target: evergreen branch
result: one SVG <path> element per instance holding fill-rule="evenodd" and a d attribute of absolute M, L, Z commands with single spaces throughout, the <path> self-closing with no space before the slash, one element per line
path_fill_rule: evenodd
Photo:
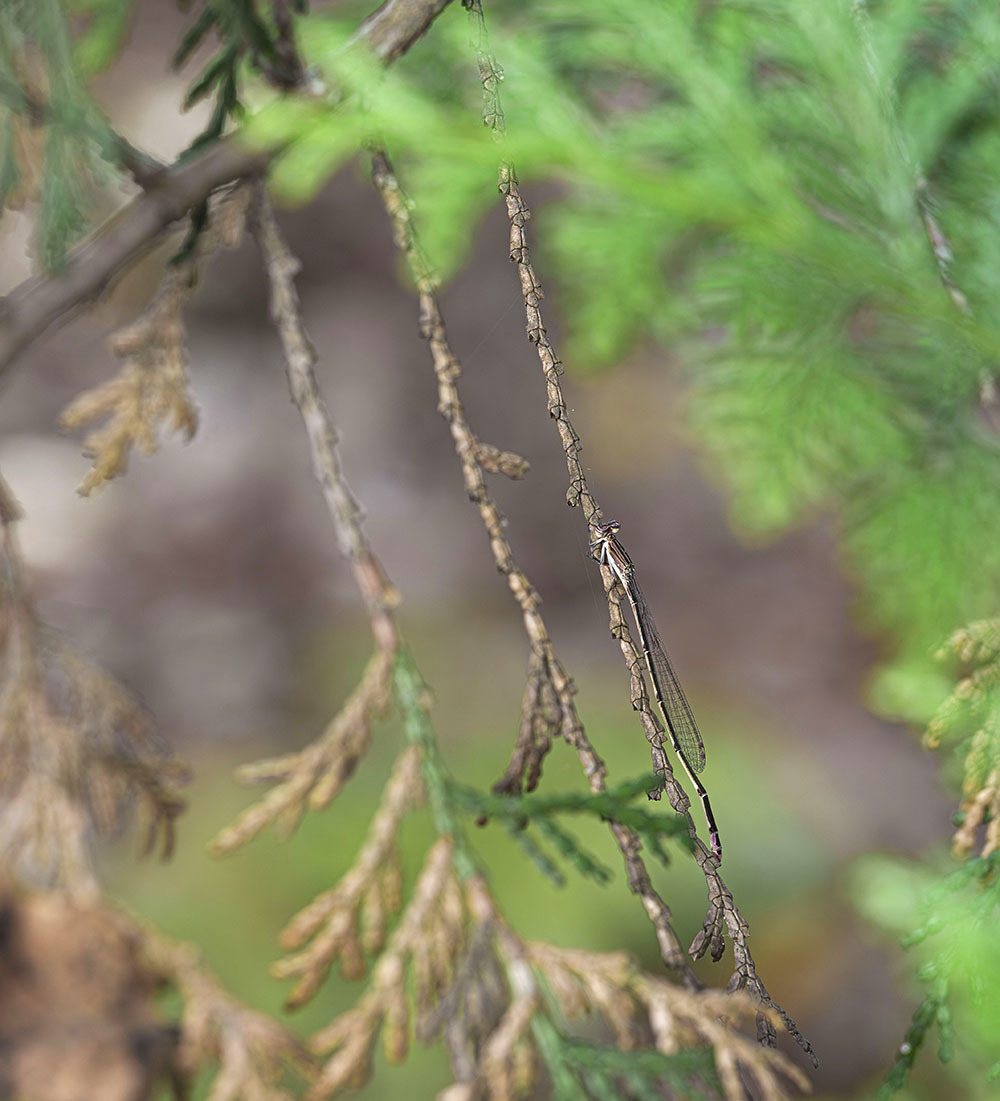
<path fill-rule="evenodd" d="M 213 6 L 209 3 L 183 35 L 171 61 L 171 65 L 175 69 L 181 68 L 203 39 L 217 22 L 217 16 Z"/>
<path fill-rule="evenodd" d="M 18 355 L 50 327 L 101 294 L 126 268 L 152 248 L 162 233 L 207 199 L 212 192 L 229 183 L 262 173 L 270 161 L 270 154 L 244 147 L 235 136 L 222 139 L 183 163 L 178 163 L 151 179 L 149 189 L 126 206 L 72 252 L 59 274 L 30 276 L 0 301 L 0 378 Z M 380 60 L 387 64 L 402 55 L 426 30 L 450 0 L 387 0 L 358 30 L 354 41 L 365 41 Z"/>
<path fill-rule="evenodd" d="M 304 70 L 296 50 L 294 38 L 294 19 L 287 0 L 272 0 L 273 30 L 256 9 L 255 0 L 206 0 L 205 7 L 183 37 L 173 60 L 173 68 L 179 69 L 212 28 L 216 29 L 223 42 L 222 49 L 210 62 L 194 86 L 188 92 L 185 107 L 190 105 L 218 79 L 212 73 L 228 68 L 235 70 L 235 64 L 244 56 L 249 57 L 251 65 L 267 82 L 280 89 L 290 90 L 300 86 L 304 78 Z M 306 10 L 306 2 L 295 0 L 295 9 L 300 13 Z"/>
<path fill-rule="evenodd" d="M 951 273 L 953 254 L 950 244 L 941 227 L 935 212 L 933 196 L 928 182 L 919 165 L 915 164 L 908 148 L 899 123 L 897 102 L 882 75 L 871 38 L 870 19 L 866 0 L 853 0 L 853 11 L 861 43 L 861 48 L 869 78 L 880 101 L 892 138 L 900 157 L 911 174 L 914 203 L 934 259 L 941 283 L 957 311 L 964 317 L 972 317 L 972 311 L 966 296 L 956 284 Z"/>
<path fill-rule="evenodd" d="M 544 1073 L 552 1084 L 553 1097 L 576 1100 L 588 1086 L 601 1090 L 616 1078 L 617 1091 L 593 1095 L 620 1097 L 632 1071 L 644 1086 L 676 1083 L 675 1071 L 682 1079 L 684 1096 L 713 1091 L 716 1067 L 722 1094 L 729 1101 L 739 1101 L 750 1095 L 744 1081 L 755 1080 L 764 1096 L 775 1100 L 787 1096 L 783 1079 L 787 1077 L 800 1088 L 809 1088 L 804 1074 L 777 1051 L 758 1046 L 738 1029 L 744 1020 L 752 1020 L 757 1008 L 745 992 L 693 991 L 641 972 L 625 952 L 603 953 L 558 947 L 544 942 L 524 942 L 507 926 L 481 876 L 466 882 L 466 897 L 472 917 L 490 931 L 510 988 L 510 1006 L 485 1043 L 471 1073 L 443 1096 L 457 1101 L 515 1096 L 514 1081 L 524 1091 Z M 617 1052 L 569 1038 L 565 1027 L 582 1017 L 597 1018 L 613 1035 Z M 673 1065 L 661 1060 L 684 1049 L 684 1055 Z"/>
<path fill-rule="evenodd" d="M 640 834 L 674 837 L 683 842 L 687 841 L 685 820 L 650 813 L 641 807 L 632 806 L 626 801 L 634 796 L 609 790 L 593 794 L 573 792 L 549 795 L 535 794 L 523 796 L 508 795 L 492 796 L 469 787 L 455 788 L 455 796 L 469 813 L 490 817 L 529 820 L 550 817 L 557 814 L 576 814 L 625 824 Z M 643 794 L 649 789 L 642 787 Z"/>
<path fill-rule="evenodd" d="M 643 1101 L 659 1095 L 666 1088 L 688 1098 L 717 1098 L 721 1090 L 712 1052 L 707 1049 L 684 1050 L 668 1054 L 653 1050 L 628 1050 L 571 1039 L 560 1035 L 546 1022 L 551 1033 L 549 1045 L 567 1072 L 567 1089 L 554 1095 L 567 1101 L 584 1098 L 596 1101 Z"/>
<path fill-rule="evenodd" d="M 922 1047 L 926 1044 L 932 1028 L 938 1028 L 938 1059 L 945 1064 L 952 1058 L 955 1036 L 952 1003 L 972 989 L 974 1002 L 982 998 L 983 976 L 989 974 L 994 952 L 993 930 L 1000 905 L 1000 880 L 996 877 L 1000 862 L 1000 849 L 985 856 L 971 856 L 925 889 L 922 875 L 918 908 L 919 922 L 899 942 L 906 951 L 921 950 L 915 976 L 925 986 L 925 994 L 915 1010 L 894 1061 L 876 1095 L 882 1101 L 906 1087 Z M 986 1041 L 995 1048 L 995 1029 L 986 1025 Z"/>
<path fill-rule="evenodd" d="M 561 888 L 566 885 L 566 880 L 559 868 L 532 836 L 525 831 L 521 823 L 512 820 L 504 819 L 503 824 L 509 836 L 544 878 L 548 879 L 554 886 Z"/>
<path fill-rule="evenodd" d="M 463 828 L 456 819 L 451 785 L 430 720 L 429 708 L 431 694 L 407 648 L 401 646 L 397 652 L 393 674 L 397 700 L 403 717 L 404 727 L 408 740 L 420 749 L 423 779 L 437 832 L 450 838 L 453 845 L 452 859 L 459 877 L 466 879 L 477 873 L 478 865 L 469 848 Z"/>
<path fill-rule="evenodd" d="M 620 607 L 621 591 L 610 568 L 601 569 L 608 600 L 612 634 L 617 637 L 632 679 L 632 705 L 640 716 L 650 746 L 655 772 L 660 776 L 673 809 L 687 819 L 691 836 L 697 843 L 696 858 L 705 876 L 710 904 L 702 928 L 688 951 L 697 960 L 710 949 L 714 960 L 721 958 L 723 947 L 722 930 L 724 925 L 733 946 L 735 969 L 727 988 L 731 990 L 746 989 L 763 1008 L 774 1010 L 815 1067 L 819 1064 L 811 1045 L 782 1007 L 774 1002 L 758 974 L 749 947 L 749 926 L 735 905 L 707 846 L 699 839 L 689 811 L 690 800 L 674 776 L 664 749 L 662 728 L 651 711 L 640 670 L 643 663 L 632 641 Z M 603 514 L 588 485 L 579 455 L 583 444 L 571 420 L 561 384 L 562 365 L 547 334 L 541 312 L 542 289 L 531 262 L 525 230 L 530 213 L 520 194 L 514 166 L 501 158 L 497 186 L 504 199 L 510 225 L 509 259 L 517 266 L 526 313 L 528 339 L 536 348 L 546 385 L 548 411 L 559 433 L 569 473 L 568 506 L 581 508 L 592 537 Z M 484 118 L 500 144 L 505 127 L 498 86 L 501 69 L 490 51 L 481 0 L 463 0 L 475 33 L 476 50 L 484 92 Z M 758 1038 L 765 1046 L 774 1047 L 777 1035 L 766 1011 L 758 1015 Z"/>
<path fill-rule="evenodd" d="M 693 849 L 684 819 L 652 814 L 630 803 L 638 794 L 645 794 L 657 781 L 656 777 L 645 776 L 610 789 L 594 793 L 537 794 L 522 796 L 511 794 L 491 796 L 465 785 L 452 785 L 452 799 L 465 811 L 482 819 L 493 818 L 501 820 L 508 829 L 522 830 L 529 825 L 535 825 L 552 840 L 565 858 L 579 862 L 579 871 L 604 882 L 608 874 L 579 845 L 574 838 L 560 830 L 552 821 L 555 815 L 573 814 L 596 818 L 624 826 L 643 839 L 649 849 L 665 862 L 669 859 L 660 844 L 664 837 L 675 838 Z"/>
<path fill-rule="evenodd" d="M 575 838 L 548 816 L 541 816 L 536 819 L 534 823 L 539 832 L 552 844 L 563 858 L 573 865 L 581 875 L 603 885 L 611 881 L 612 872 L 596 858 L 589 853 Z"/>
<path fill-rule="evenodd" d="M 239 56 L 238 46 L 227 46 L 207 64 L 200 75 L 188 89 L 181 108 L 187 110 L 210 93 L 213 89 L 234 72 Z"/>
<path fill-rule="evenodd" d="M 692 847 L 684 819 L 651 814 L 640 807 L 630 806 L 630 800 L 640 793 L 646 793 L 657 778 L 646 776 L 598 793 L 567 793 L 552 795 L 488 795 L 468 786 L 455 784 L 451 785 L 451 796 L 454 803 L 483 822 L 489 818 L 498 819 L 544 874 L 562 887 L 564 879 L 538 844 L 524 831 L 532 824 L 556 847 L 562 857 L 575 865 L 580 873 L 601 883 L 607 882 L 610 873 L 573 838 L 552 820 L 558 814 L 575 814 L 593 817 L 624 827 L 643 840 L 647 848 L 666 864 L 669 858 L 661 846 L 663 837 L 672 837 Z"/>
<path fill-rule="evenodd" d="M 895 1061 L 886 1076 L 876 1095 L 877 1101 L 886 1101 L 894 1094 L 905 1088 L 915 1063 L 932 1027 L 939 1022 L 939 1016 L 946 1007 L 946 998 L 945 987 L 924 997 L 914 1013 L 911 1022 L 898 1049 Z"/>

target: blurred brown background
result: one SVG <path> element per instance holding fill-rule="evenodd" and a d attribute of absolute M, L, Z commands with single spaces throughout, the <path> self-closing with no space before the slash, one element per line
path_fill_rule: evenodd
<path fill-rule="evenodd" d="M 55 332 L 27 353 L 4 386 L 0 408 L 0 467 L 28 514 L 20 532 L 42 613 L 129 685 L 154 711 L 165 737 L 198 773 L 175 866 L 136 865 L 130 850 L 115 854 L 107 869 L 120 895 L 176 935 L 195 937 L 235 991 L 274 1009 L 282 992 L 265 974 L 281 923 L 348 864 L 398 734 L 392 726 L 345 796 L 278 853 L 269 838 L 222 865 L 203 854 L 206 841 L 247 798 L 228 778 L 237 762 L 306 743 L 335 709 L 370 650 L 366 622 L 313 476 L 298 413 L 290 404 L 255 247 L 250 242 L 213 260 L 187 313 L 192 385 L 202 415 L 199 433 L 187 447 L 175 439 L 89 500 L 74 493 L 87 468 L 77 439 L 59 436 L 56 418 L 69 399 L 117 370 L 106 336 L 142 311 L 157 283 L 169 244 L 128 274 L 106 304 Z M 824 520 L 765 547 L 746 546 L 727 525 L 724 504 L 683 427 L 684 387 L 670 358 L 653 349 L 599 377 L 568 370 L 567 391 L 592 485 L 607 515 L 616 518 L 707 739 L 709 787 L 726 848 L 725 876 L 751 926 L 759 973 L 813 1042 L 823 1064 L 816 1092 L 840 1097 L 867 1094 L 904 1030 L 911 1008 L 897 954 L 852 912 L 843 874 L 856 856 L 873 848 L 914 853 L 946 836 L 951 803 L 935 784 L 937 767 L 907 730 L 878 721 L 863 707 L 864 684 L 880 645 L 851 626 L 851 592 Z M 383 211 L 361 168 L 350 168 L 309 208 L 281 213 L 281 222 L 304 267 L 298 282 L 349 481 L 367 510 L 371 542 L 405 599 L 402 623 L 436 698 L 435 721 L 454 773 L 484 786 L 502 773 L 515 731 L 527 654 L 519 613 L 490 557 L 480 518 L 465 496 L 410 294 L 401 282 Z M 466 371 L 460 386 L 472 426 L 484 441 L 528 457 L 532 471 L 520 484 L 493 479 L 517 556 L 539 592 L 557 652 L 579 686 L 582 715 L 615 780 L 650 768 L 579 513 L 565 507 L 566 471 L 534 351 L 526 341 L 516 274 L 506 257 L 506 220 L 498 207 L 478 230 L 472 261 L 442 296 L 447 324 Z M 655 944 L 640 908 L 629 899 L 613 850 L 600 851 L 617 876 L 608 889 L 580 883 L 558 893 L 488 830 L 474 836 L 493 865 L 502 900 L 522 933 L 600 948 L 626 947 L 656 969 Z M 135 143 L 166 159 L 177 154 L 204 120 L 176 112 L 189 74 L 170 74 L 167 60 L 185 22 L 171 3 L 141 4 L 129 51 L 97 88 L 113 123 Z M 684 940 L 697 930 L 704 908 L 703 881 L 691 862 L 680 857 L 655 876 Z M 28 274 L 25 215 L 8 215 L 0 226 L 4 291 Z M 548 760 L 543 785 L 557 791 L 582 784 L 575 758 L 558 744 Z M 438 1063 L 378 1077 L 366 1096 L 391 1096 L 396 1081 L 444 1085 Z M 351 993 L 335 980 L 314 1013 L 324 1021 Z M 531 239 L 545 239 L 545 198 L 527 193 L 537 206 Z M 560 300 L 550 281 L 546 320 L 558 339 Z M 710 983 L 727 980 L 726 962 L 701 968 Z"/>

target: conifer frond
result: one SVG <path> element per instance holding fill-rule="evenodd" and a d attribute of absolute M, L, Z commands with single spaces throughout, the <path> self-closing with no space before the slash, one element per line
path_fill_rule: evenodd
<path fill-rule="evenodd" d="M 57 0 L 39 0 L 31 4 L 7 3 L 0 12 L 0 113 L 6 116 L 0 205 L 22 205 L 27 198 L 38 203 L 36 234 L 38 254 L 47 270 L 58 273 L 64 268 L 70 246 L 90 227 L 99 186 L 110 178 L 109 164 L 142 180 L 152 168 L 152 161 L 113 131 L 86 88 L 84 80 L 111 62 L 124 32 L 131 0 L 107 0 L 89 5 L 88 18 L 82 21 Z"/>
<path fill-rule="evenodd" d="M 989 856 L 969 855 L 956 867 L 952 860 L 940 871 L 915 863 L 870 856 L 856 873 L 860 901 L 872 919 L 894 935 L 907 952 L 923 993 L 877 1096 L 881 1101 L 906 1088 L 920 1053 L 937 1038 L 937 1059 L 943 1064 L 952 1060 L 957 1042 L 964 1050 L 967 1067 L 962 1080 L 972 1083 L 995 1080 L 998 1065 L 997 1009 L 990 977 L 998 972 L 1000 957 L 994 929 L 1000 908 L 1000 851 L 994 850 Z"/>

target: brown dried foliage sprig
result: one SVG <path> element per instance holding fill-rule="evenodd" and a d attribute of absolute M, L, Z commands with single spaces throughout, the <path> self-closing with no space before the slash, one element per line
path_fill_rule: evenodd
<path fill-rule="evenodd" d="M 160 844 L 165 857 L 173 849 L 174 821 L 185 805 L 176 790 L 187 774 L 158 741 L 148 714 L 113 678 L 84 659 L 62 638 L 41 623 L 25 583 L 15 528 L 21 509 L 0 477 L 0 757 L 0 861 L 30 884 L 79 891 L 97 891 L 89 850 L 91 835 L 111 835 L 123 827 L 134 804 L 139 803 L 147 819 L 146 850 Z"/>
<path fill-rule="evenodd" d="M 264 798 L 249 807 L 212 842 L 212 849 L 218 855 L 225 855 L 245 844 L 269 824 L 275 823 L 280 837 L 286 839 L 294 832 L 307 809 L 321 810 L 333 800 L 354 771 L 369 746 L 372 721 L 385 715 L 390 701 L 392 655 L 377 651 L 370 660 L 361 680 L 323 733 L 301 751 L 243 765 L 236 774 L 242 784 L 276 784 Z"/>
<path fill-rule="evenodd" d="M 207 1101 L 291 1101 L 300 1094 L 287 1091 L 284 1084 L 290 1074 L 311 1078 L 315 1065 L 298 1037 L 279 1022 L 242 1004 L 224 989 L 216 977 L 205 967 L 194 947 L 168 940 L 150 928 L 139 926 L 146 955 L 152 968 L 182 995 L 184 1003 L 177 1060 L 179 1073 L 189 1082 L 206 1066 L 216 1067 Z M 131 920 L 120 916 L 119 921 Z"/>
<path fill-rule="evenodd" d="M 753 1023 L 760 1006 L 744 991 L 732 993 L 718 990 L 689 991 L 660 977 L 641 973 L 627 953 L 598 953 L 531 942 L 527 947 L 527 956 L 544 980 L 566 1018 L 599 1015 L 610 1029 L 620 1050 L 630 1051 L 649 1045 L 664 1054 L 710 1046 L 725 1097 L 731 1101 L 751 1096 L 772 1101 L 787 1096 L 786 1079 L 805 1092 L 811 1087 L 805 1074 L 775 1049 L 759 1044 L 739 1030 L 741 1026 Z M 780 1016 L 772 1009 L 766 1010 L 775 1028 L 783 1027 Z"/>
<path fill-rule="evenodd" d="M 924 744 L 936 749 L 945 738 L 967 738 L 960 811 L 963 818 L 953 838 L 953 853 L 960 858 L 967 858 L 976 848 L 980 829 L 984 827 L 979 852 L 984 858 L 1000 848 L 1000 620 L 992 619 L 972 623 L 953 634 L 939 654 L 940 658 L 955 657 L 968 668 L 929 723 Z"/>
<path fill-rule="evenodd" d="M 292 951 L 309 942 L 307 947 L 274 965 L 271 972 L 279 979 L 298 978 L 285 1003 L 295 1009 L 311 998 L 338 958 L 345 979 L 359 980 L 367 970 L 366 956 L 377 954 L 385 947 L 389 917 L 400 909 L 402 901 L 402 876 L 397 837 L 402 819 L 422 798 L 421 753 L 417 746 L 409 746 L 399 756 L 370 827 L 368 837 L 353 865 L 334 888 L 324 892 L 292 919 L 281 935 L 282 947 Z"/>
<path fill-rule="evenodd" d="M 392 223 L 395 243 L 405 257 L 419 295 L 419 333 L 429 344 L 438 387 L 438 410 L 449 425 L 468 496 L 480 512 L 497 568 L 504 576 L 521 609 L 531 648 L 528 683 L 524 694 L 521 733 L 510 766 L 496 790 L 520 792 L 523 786 L 532 791 L 540 776 L 542 760 L 551 746 L 551 735 L 561 729 L 572 745 L 583 731 L 573 703 L 574 686 L 556 658 L 541 612 L 539 596 L 517 563 L 504 530 L 505 521 L 486 484 L 484 473 L 491 469 L 517 478 L 527 469 L 526 461 L 513 454 L 482 443 L 474 434 L 466 418 L 457 385 L 462 367 L 450 344 L 436 296 L 436 276 L 418 244 L 411 217 L 410 205 L 384 151 L 373 153 L 373 180 Z"/>
<path fill-rule="evenodd" d="M 441 970 L 461 940 L 463 923 L 453 866 L 454 838 L 446 832 L 430 850 L 422 873 L 391 937 L 386 940 L 389 915 L 400 907 L 400 881 L 396 840 L 401 819 L 420 795 L 425 748 L 411 739 L 412 745 L 400 755 L 356 864 L 333 890 L 324 892 L 292 921 L 282 937 L 287 948 L 305 947 L 275 966 L 277 975 L 299 979 L 288 1000 L 298 1006 L 313 995 L 337 957 L 347 975 L 360 975 L 366 966 L 365 953 L 378 954 L 370 990 L 350 1011 L 314 1037 L 313 1047 L 329 1057 L 307 1097 L 319 1098 L 367 1080 L 376 1035 L 384 1027 L 388 1057 L 404 1059 L 408 1047 L 410 1011 L 402 981 L 411 963 L 417 978 L 417 999 L 441 980 Z M 321 740 L 301 754 L 251 767 L 250 775 L 281 780 L 283 784 L 250 813 L 254 825 L 268 819 L 278 802 L 284 815 L 300 814 L 309 793 L 321 803 L 331 798 L 368 744 L 368 724 L 387 706 L 403 643 L 394 612 L 400 598 L 371 548 L 361 522 L 362 511 L 344 477 L 337 448 L 338 434 L 320 393 L 315 371 L 316 353 L 304 327 L 294 280 L 299 265 L 281 236 L 264 187 L 258 187 L 252 221 L 271 286 L 271 313 L 280 337 L 291 395 L 303 418 L 316 477 L 322 488 L 341 549 L 350 564 L 369 613 L 376 650 L 361 683 Z"/>
<path fill-rule="evenodd" d="M 376 963 L 369 989 L 356 1004 L 311 1039 L 313 1051 L 330 1055 L 307 1096 L 307 1101 L 319 1101 L 346 1087 L 359 1088 L 371 1077 L 373 1051 L 380 1031 L 384 1029 L 384 1049 L 387 1060 L 398 1064 L 408 1055 L 411 1029 L 411 1004 L 407 989 L 407 977 L 412 968 L 415 986 L 414 1002 L 422 1006 L 434 1003 L 436 993 L 445 987 L 464 940 L 466 923 L 460 887 L 452 866 L 452 838 L 440 837 L 430 849 L 403 916 Z"/>
<path fill-rule="evenodd" d="M 459 881 L 451 866 L 450 841 L 441 838 L 431 850 L 407 913 L 376 967 L 368 990 L 359 1002 L 314 1038 L 315 1049 L 335 1051 L 307 1097 L 321 1101 L 345 1087 L 359 1088 L 371 1078 L 373 1049 L 383 1028 L 386 1057 L 396 1062 L 406 1054 L 412 1015 L 417 1036 L 424 1042 L 442 1035 L 458 1080 L 440 1096 L 451 1101 L 513 1101 L 530 1095 L 556 1068 L 565 1021 L 605 1031 L 621 1051 L 655 1050 L 668 1055 L 684 1049 L 710 1048 L 727 1101 L 741 1101 L 752 1094 L 773 1101 L 788 1096 L 787 1081 L 808 1090 L 808 1079 L 781 1054 L 756 1043 L 738 1027 L 753 1019 L 759 1008 L 746 993 L 730 995 L 717 991 L 692 991 L 641 972 L 626 953 L 597 953 L 520 940 L 504 921 L 482 875 Z M 553 1042 L 540 1046 L 535 1026 L 543 1018 Z M 413 1010 L 406 988 L 410 972 L 414 983 Z M 776 1027 L 781 1018 L 769 1010 Z"/>
<path fill-rule="evenodd" d="M 60 423 L 65 430 L 75 430 L 94 422 L 105 421 L 84 438 L 84 452 L 93 463 L 78 490 L 83 496 L 126 471 L 133 447 L 148 457 L 158 449 L 162 432 L 180 432 L 189 440 L 195 433 L 198 421 L 197 411 L 188 389 L 188 364 L 182 308 L 196 284 L 198 264 L 220 246 L 235 247 L 241 239 L 250 192 L 243 186 L 217 204 L 190 257 L 170 266 L 148 310 L 136 321 L 111 337 L 112 352 L 125 363 L 114 378 L 77 396 L 61 414 Z"/>

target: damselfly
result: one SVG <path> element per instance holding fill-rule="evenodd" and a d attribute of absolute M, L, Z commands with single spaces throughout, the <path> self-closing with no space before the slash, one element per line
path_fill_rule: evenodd
<path fill-rule="evenodd" d="M 620 526 L 616 520 L 597 527 L 597 536 L 591 543 L 598 561 L 612 571 L 624 590 L 632 608 L 653 690 L 673 747 L 698 795 L 708 825 L 711 850 L 721 864 L 722 845 L 707 793 L 697 774 L 703 771 L 706 761 L 704 744 L 689 704 L 672 665 L 662 645 L 648 606 L 636 579 L 634 565 L 617 537 Z"/>

